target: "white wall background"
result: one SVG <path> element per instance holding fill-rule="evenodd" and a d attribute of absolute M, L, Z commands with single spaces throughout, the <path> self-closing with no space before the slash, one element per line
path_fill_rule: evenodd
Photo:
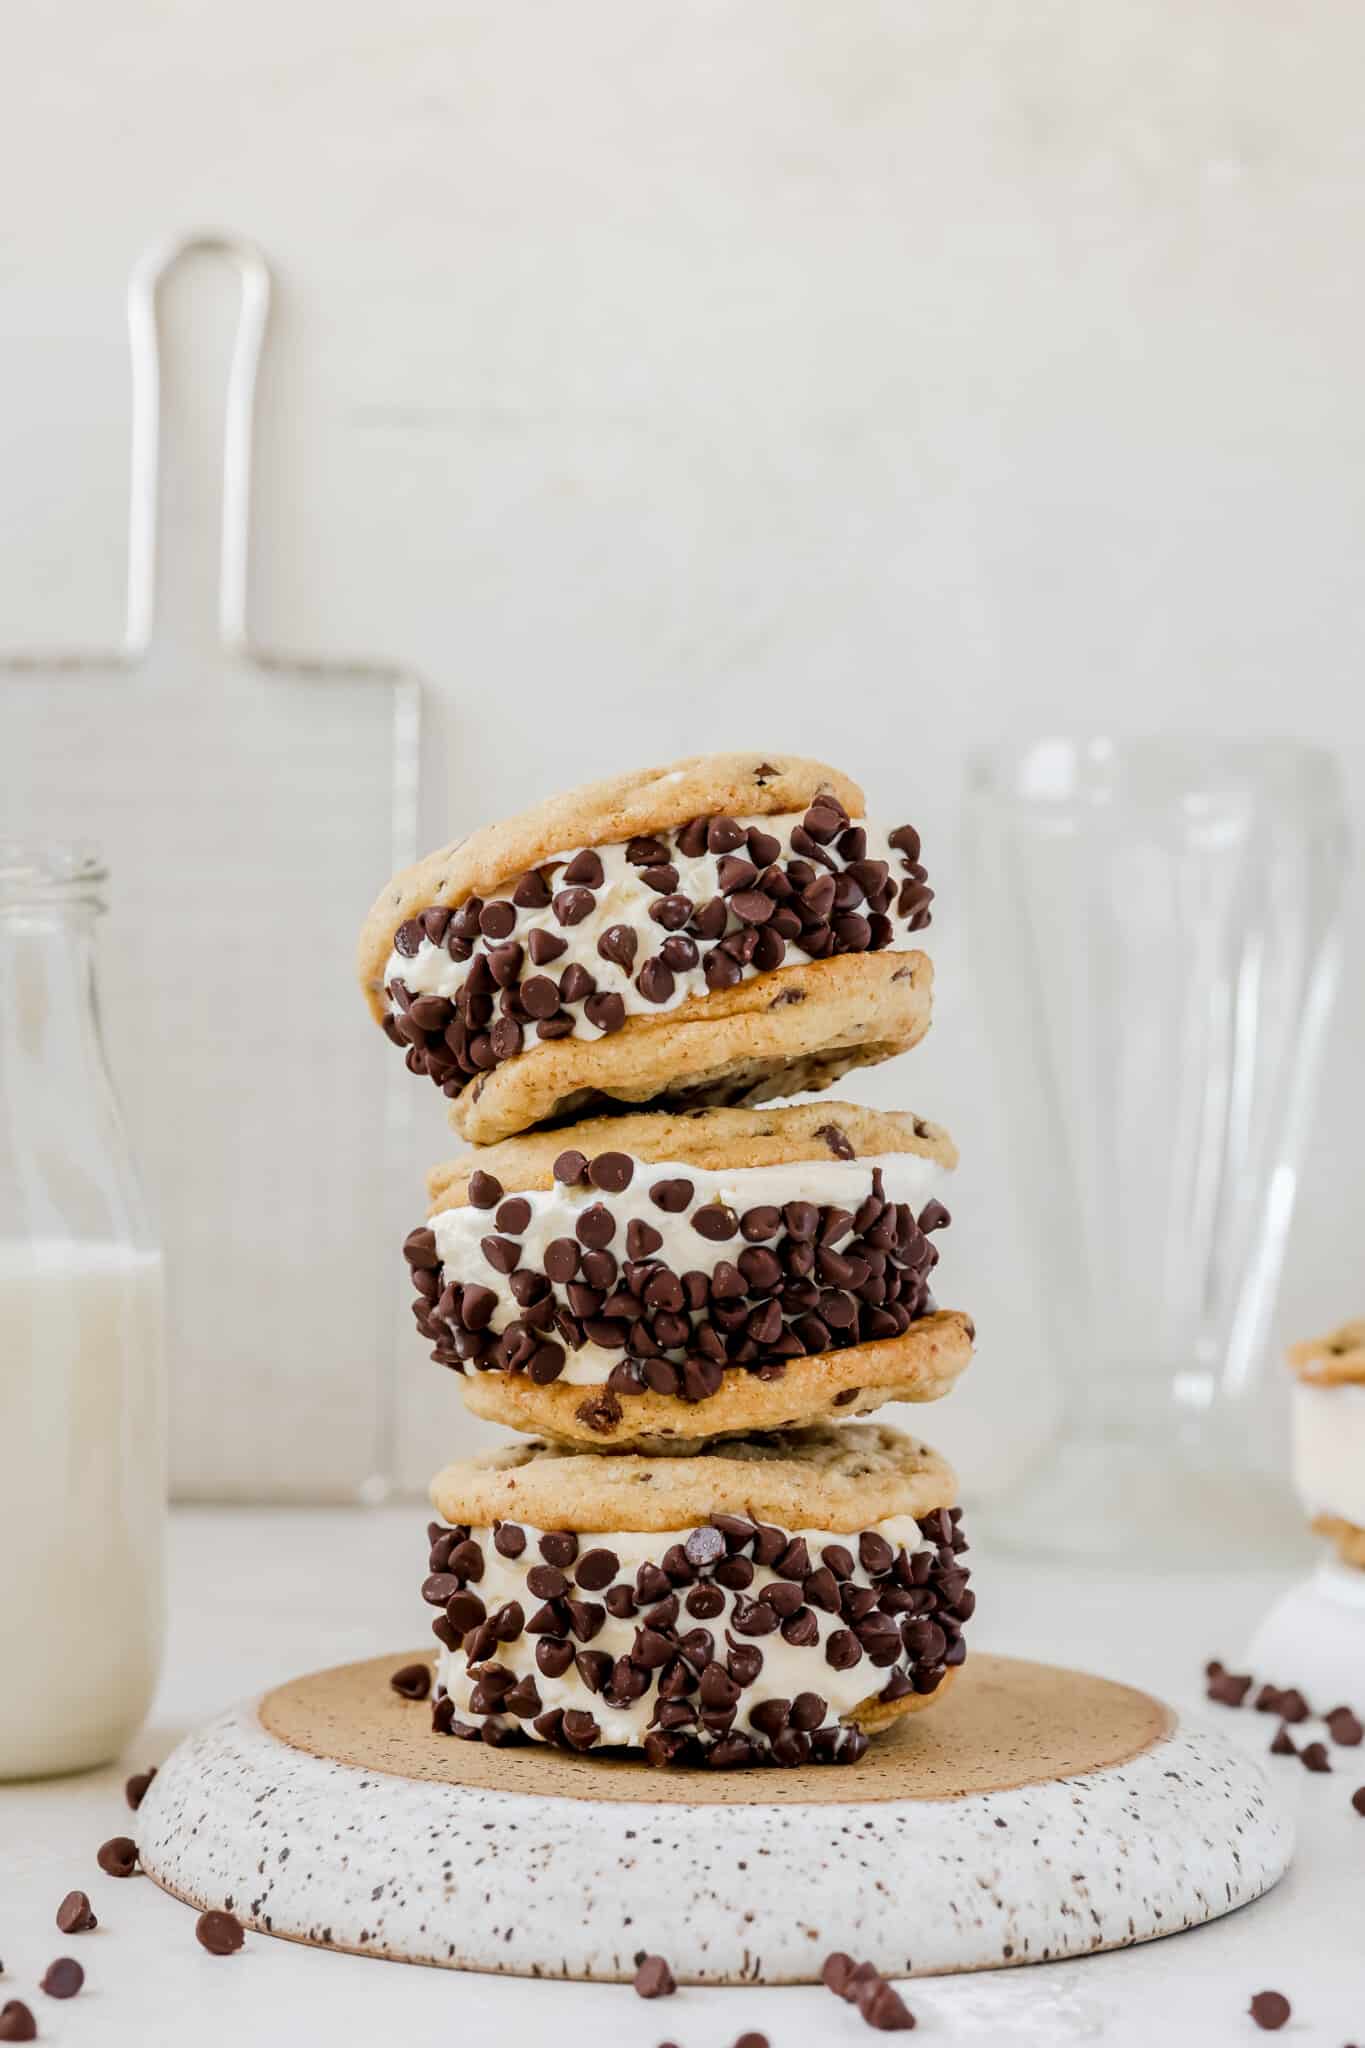
<path fill-rule="evenodd" d="M 936 885 L 940 1011 L 930 1043 L 860 1091 L 941 1117 L 963 1144 L 952 1267 L 984 1334 L 979 1364 L 934 1431 L 982 1486 L 1000 1480 L 1046 1416 L 1027 1273 L 1001 1190 L 982 1022 L 964 966 L 955 804 L 966 746 L 1038 726 L 1297 732 L 1346 750 L 1358 819 L 1365 799 L 1365 398 L 1363 12 L 1349 0 L 1058 0 L 1022 9 L 1003 0 L 743 0 L 390 0 L 283 6 L 262 0 L 75 0 L 7 13 L 0 125 L 0 639 L 21 644 L 112 641 L 120 625 L 127 407 L 122 281 L 139 247 L 168 230 L 211 222 L 259 237 L 282 279 L 259 432 L 257 622 L 266 639 L 312 649 L 381 651 L 414 663 L 430 685 L 424 836 L 431 842 L 565 781 L 729 742 L 824 752 L 864 778 L 875 809 L 920 821 Z M 1298 1333 L 1365 1307 L 1360 1211 L 1365 1194 L 1365 946 L 1356 902 L 1352 957 L 1281 1303 L 1281 1330 Z M 169 294 L 167 631 L 191 660 L 212 574 L 215 404 L 232 312 L 226 279 L 201 273 Z M 417 1481 L 461 1439 L 449 1385 L 406 1341 L 402 1469 Z M 418 1149 L 424 1165 L 443 1144 L 434 1097 Z"/>

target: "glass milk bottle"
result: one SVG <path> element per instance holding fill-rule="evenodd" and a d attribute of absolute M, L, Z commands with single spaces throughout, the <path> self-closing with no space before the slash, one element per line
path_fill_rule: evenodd
<path fill-rule="evenodd" d="M 89 848 L 0 841 L 0 1672 L 0 1778 L 44 1775 L 95 1766 L 119 1753 L 146 1714 L 156 1679 L 162 1641 L 166 1434 L 162 1342 L 161 1261 L 147 1219 L 103 1053 L 96 996 L 95 930 L 105 874 Z"/>

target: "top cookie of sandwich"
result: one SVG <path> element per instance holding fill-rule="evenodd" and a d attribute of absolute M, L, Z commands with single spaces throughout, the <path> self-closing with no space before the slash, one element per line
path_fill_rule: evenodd
<path fill-rule="evenodd" d="M 1288 1359 L 1291 1369 L 1301 1382 L 1322 1386 L 1357 1383 L 1365 1383 L 1365 1319 L 1346 1323 L 1326 1336 L 1301 1342 L 1290 1348 Z"/>
<path fill-rule="evenodd" d="M 827 1085 L 851 1066 L 887 1057 L 915 1042 L 928 1026 L 931 968 L 910 937 L 929 923 L 930 891 L 912 826 L 886 831 L 866 824 L 860 788 L 826 764 L 771 754 L 709 756 L 587 786 L 449 846 L 393 880 L 374 907 L 360 939 L 359 974 L 373 1013 L 415 1071 L 427 1074 L 452 1100 L 451 1120 L 467 1139 L 485 1144 L 535 1124 L 629 1102 L 747 1103 Z"/>

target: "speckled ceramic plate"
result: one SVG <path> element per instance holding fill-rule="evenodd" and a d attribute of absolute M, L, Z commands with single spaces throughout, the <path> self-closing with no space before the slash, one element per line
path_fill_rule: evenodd
<path fill-rule="evenodd" d="M 399 1699 L 386 1680 L 409 1654 L 303 1677 L 223 1716 L 180 1745 L 161 1769 L 138 1814 L 142 1865 L 163 1888 L 197 1907 L 227 1906 L 253 1928 L 326 1947 L 457 1968 L 618 1981 L 632 1976 L 640 1952 L 664 1953 L 681 1982 L 809 1982 L 831 1949 L 844 1949 L 899 1977 L 1074 1956 L 1183 1930 L 1242 1906 L 1276 1883 L 1290 1860 L 1291 1831 L 1261 1767 L 1212 1729 L 1182 1723 L 1149 1695 L 1090 1676 L 1015 1660 L 974 1656 L 942 1703 L 875 1740 L 861 1765 L 785 1772 L 654 1772 L 642 1764 L 526 1747 L 496 1750 L 431 1735 L 428 1706 Z"/>

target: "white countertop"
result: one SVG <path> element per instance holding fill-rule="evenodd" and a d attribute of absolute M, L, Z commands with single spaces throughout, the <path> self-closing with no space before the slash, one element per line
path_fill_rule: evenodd
<path fill-rule="evenodd" d="M 301 2044 L 547 2048 L 606 2040 L 630 2048 L 728 2048 L 744 2030 L 765 2032 L 774 2048 L 851 2048 L 879 2037 L 820 1988 L 684 1990 L 648 2005 L 627 1989 L 476 1976 L 328 1954 L 250 1934 L 242 1955 L 215 1960 L 197 1948 L 191 1914 L 144 1880 L 107 1879 L 93 1860 L 100 1841 L 137 1828 L 121 1797 L 126 1773 L 160 1759 L 184 1732 L 228 1703 L 300 1670 L 413 1646 L 428 1633 L 419 1596 L 425 1515 L 416 1507 L 364 1511 L 182 1511 L 173 1518 L 171 1626 L 165 1676 L 151 1722 L 120 1767 L 80 1778 L 0 1789 L 0 2001 L 21 1996 L 36 2012 L 41 2038 L 71 2048 L 152 2048 L 181 2041 L 199 2048 L 301 2048 Z M 922 2037 L 941 2041 L 1200 2045 L 1264 2040 L 1244 2011 L 1253 1990 L 1279 1989 L 1292 2001 L 1293 2020 L 1279 2037 L 1293 2048 L 1338 2048 L 1365 2040 L 1365 1821 L 1350 1810 L 1350 1791 L 1365 1780 L 1365 1747 L 1332 1750 L 1333 1774 L 1315 1776 L 1291 1759 L 1271 1759 L 1277 1782 L 1299 1812 L 1300 1843 L 1294 1869 L 1268 1898 L 1203 1929 L 1137 1949 L 1045 1966 L 903 1985 Z M 1265 1574 L 1140 1577 L 984 1556 L 972 1555 L 980 1603 L 972 1637 L 978 1647 L 1079 1665 L 1145 1685 L 1183 1708 L 1197 1708 L 1208 1655 L 1234 1662 L 1257 1618 L 1284 1582 Z M 56 1955 L 75 1954 L 88 1974 L 79 1998 L 61 2005 L 37 1992 L 36 1979 Z M 58 1900 L 72 1887 L 88 1890 L 101 1924 L 92 1935 L 60 1936 L 52 1921 Z M 1276 1724 L 1268 1716 L 1211 1709 L 1221 1727 L 1263 1754 Z"/>

